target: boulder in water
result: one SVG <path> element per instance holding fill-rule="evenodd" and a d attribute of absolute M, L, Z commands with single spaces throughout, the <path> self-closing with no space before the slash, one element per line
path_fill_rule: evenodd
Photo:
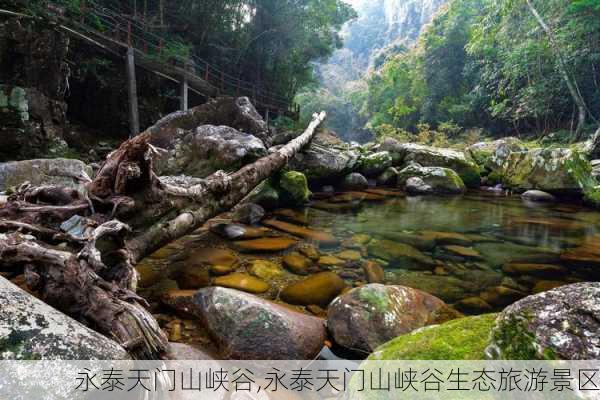
<path fill-rule="evenodd" d="M 249 194 L 248 199 L 249 203 L 254 203 L 259 205 L 265 209 L 270 210 L 274 209 L 278 207 L 280 203 L 280 195 L 279 193 L 270 180 L 265 180 L 260 184 Z"/>
<path fill-rule="evenodd" d="M 381 150 L 387 150 L 392 156 L 395 166 L 405 166 L 411 163 L 417 163 L 424 167 L 442 167 L 450 169 L 457 173 L 467 187 L 478 188 L 481 182 L 480 171 L 478 166 L 461 152 L 452 150 L 438 148 L 411 143 L 400 143 L 393 139 L 387 138 L 381 146 Z"/>
<path fill-rule="evenodd" d="M 379 240 L 375 239 L 370 242 L 368 246 L 369 253 L 374 257 L 382 259 L 391 263 L 391 265 L 401 268 L 414 269 L 430 268 L 431 266 L 435 265 L 435 261 L 431 257 L 426 255 L 414 247 L 410 245 L 389 240 Z"/>
<path fill-rule="evenodd" d="M 491 344 L 487 352 L 496 359 L 553 359 L 576 360 L 594 360 L 600 358 L 600 301 L 600 282 L 569 285 L 527 297 L 508 307 L 501 313 L 492 332 Z"/>
<path fill-rule="evenodd" d="M 0 276 L 0 359 L 27 360 L 117 360 L 130 358 L 127 352 L 115 342 L 86 327 L 27 293 Z"/>
<path fill-rule="evenodd" d="M 235 209 L 232 215 L 232 219 L 237 222 L 250 225 L 255 225 L 259 223 L 263 219 L 265 215 L 265 211 L 263 207 L 257 204 L 251 203 L 247 203 L 239 206 Z"/>
<path fill-rule="evenodd" d="M 555 196 L 543 191 L 537 190 L 529 190 L 524 193 L 521 196 L 523 200 L 535 202 L 544 202 L 548 203 L 555 202 L 556 200 Z"/>
<path fill-rule="evenodd" d="M 360 167 L 359 169 L 362 174 L 368 177 L 374 177 L 378 176 L 382 173 L 387 169 L 392 166 L 392 158 L 389 152 L 385 151 L 375 153 L 362 157 L 360 160 Z"/>
<path fill-rule="evenodd" d="M 466 189 L 465 185 L 458 174 L 451 169 L 439 167 L 423 167 L 418 164 L 412 163 L 399 172 L 397 184 L 402 187 L 410 194 L 460 194 L 464 193 Z"/>
<path fill-rule="evenodd" d="M 323 347 L 325 339 L 324 320 L 307 315 L 245 293 L 234 290 L 214 287 L 205 289 L 198 292 L 195 298 L 198 316 L 203 320 L 210 334 L 218 345 L 223 357 L 231 359 L 265 360 L 272 359 L 289 360 L 298 359 L 302 360 L 313 359 Z"/>
<path fill-rule="evenodd" d="M 525 148 L 520 140 L 515 137 L 507 137 L 494 141 L 484 142 L 480 142 L 472 145 L 467 148 L 467 152 L 471 157 L 481 168 L 493 169 L 493 163 L 508 156 L 512 152 L 523 151 Z"/>
<path fill-rule="evenodd" d="M 389 167 L 382 173 L 378 176 L 376 182 L 378 186 L 397 186 L 397 180 L 399 175 L 399 171 L 394 167 Z"/>
<path fill-rule="evenodd" d="M 306 203 L 309 199 L 311 194 L 308 185 L 307 177 L 303 173 L 296 171 L 289 171 L 284 173 L 280 176 L 279 183 L 283 195 L 283 199 L 293 205 L 301 205 Z"/>
<path fill-rule="evenodd" d="M 458 317 L 460 314 L 448 306 L 441 300 L 424 292 L 406 287 L 400 286 L 387 286 L 379 284 L 370 284 L 349 291 L 332 302 L 328 310 L 328 317 L 327 322 L 328 328 L 337 344 L 351 350 L 356 350 L 369 354 L 377 347 L 400 335 L 408 333 L 425 326 L 439 324 Z"/>
<path fill-rule="evenodd" d="M 343 190 L 355 191 L 356 190 L 360 191 L 368 188 L 369 186 L 367 179 L 359 173 L 351 173 L 346 175 L 343 180 L 341 186 Z"/>

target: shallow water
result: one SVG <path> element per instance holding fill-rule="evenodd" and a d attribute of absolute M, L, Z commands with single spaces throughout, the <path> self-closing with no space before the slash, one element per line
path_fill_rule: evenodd
<path fill-rule="evenodd" d="M 474 192 L 461 197 L 406 197 L 388 192 L 383 200 L 372 195 L 370 200 L 358 201 L 360 194 L 323 198 L 304 209 L 271 218 L 320 231 L 319 236 L 334 236 L 341 244 L 335 247 L 329 239 L 319 250 L 320 256 L 338 256 L 345 250 L 353 250 L 355 256 L 334 265 L 314 260 L 310 273 L 328 270 L 338 273 L 350 287 L 368 283 L 361 266 L 365 261 L 376 261 L 385 268 L 385 284 L 399 284 L 423 290 L 437 296 L 466 314 L 477 314 L 499 310 L 525 296 L 569 283 L 600 279 L 600 213 L 577 205 L 561 204 L 550 205 L 527 203 L 516 197 L 504 197 L 482 192 Z M 221 238 L 205 228 L 166 247 L 147 259 L 138 267 L 142 274 L 142 294 L 154 301 L 155 312 L 169 315 L 172 311 L 159 301 L 166 291 L 177 289 L 194 289 L 213 284 L 215 277 L 203 255 L 204 249 L 229 249 L 232 257 L 230 272 L 252 273 L 251 264 L 257 260 L 269 260 L 281 268 L 274 276 L 262 277 L 269 289 L 258 294 L 263 297 L 277 301 L 282 288 L 306 278 L 282 267 L 281 257 L 312 242 L 273 228 L 264 231 L 267 236 L 297 239 L 298 243 L 285 251 L 241 253 L 235 243 Z M 190 268 L 206 268 L 194 284 L 186 275 Z M 303 311 L 323 315 L 323 308 L 296 306 Z"/>

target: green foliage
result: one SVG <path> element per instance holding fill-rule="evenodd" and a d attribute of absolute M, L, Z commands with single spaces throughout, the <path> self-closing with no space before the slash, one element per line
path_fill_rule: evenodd
<path fill-rule="evenodd" d="M 470 129 L 483 127 L 493 133 L 516 134 L 532 132 L 545 134 L 562 129 L 571 132 L 576 124 L 575 105 L 557 63 L 557 57 L 546 32 L 542 30 L 524 0 L 450 0 L 424 32 L 415 48 L 389 59 L 382 68 L 369 78 L 366 98 L 361 109 L 372 131 L 402 129 L 417 134 L 418 141 L 444 143 L 442 135 L 435 139 L 435 132 L 440 132 L 453 142 L 462 134 L 459 126 L 470 132 L 472 142 L 476 135 Z M 549 24 L 568 69 L 586 103 L 589 113 L 596 117 L 600 116 L 600 0 L 532 0 L 535 6 Z M 423 122 L 432 126 L 430 134 L 417 126 Z"/>

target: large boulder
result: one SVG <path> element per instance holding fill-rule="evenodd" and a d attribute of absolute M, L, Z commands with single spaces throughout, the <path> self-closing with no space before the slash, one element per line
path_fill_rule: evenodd
<path fill-rule="evenodd" d="M 115 342 L 86 327 L 29 294 L 0 276 L 0 359 L 39 360 L 117 360 L 130 358 L 127 352 Z"/>
<path fill-rule="evenodd" d="M 594 180 L 591 174 L 591 165 L 582 153 L 576 150 L 564 148 L 541 148 L 518 152 L 512 152 L 506 155 L 492 157 L 493 164 L 490 178 L 501 183 L 505 186 L 514 190 L 522 192 L 533 189 L 540 190 L 556 194 L 567 194 L 580 193 L 586 182 Z"/>
<path fill-rule="evenodd" d="M 429 326 L 398 337 L 376 349 L 369 358 L 370 360 L 486 360 L 486 348 L 489 343 L 490 334 L 496 319 L 496 313 L 478 316 L 456 319 L 440 325 Z"/>
<path fill-rule="evenodd" d="M 234 171 L 249 163 L 267 155 L 267 150 L 262 141 L 253 135 L 241 132 L 228 126 L 202 125 L 191 131 L 182 131 L 177 134 L 172 147 L 167 153 L 156 159 L 156 170 L 159 175 L 184 175 L 204 178 L 219 170 Z"/>
<path fill-rule="evenodd" d="M 392 158 L 389 152 L 385 151 L 370 154 L 362 157 L 360 161 L 360 172 L 364 175 L 368 177 L 376 177 L 382 173 L 388 168 L 392 166 Z"/>
<path fill-rule="evenodd" d="M 194 297 L 196 308 L 195 312 L 204 322 L 209 333 L 218 345 L 222 356 L 229 359 L 270 360 L 312 359 L 319 353 L 324 344 L 326 332 L 323 320 L 290 309 L 274 303 L 236 290 L 215 287 L 200 290 Z"/>
<path fill-rule="evenodd" d="M 11 187 L 15 187 L 25 182 L 29 182 L 33 185 L 37 186 L 42 185 L 62 185 L 70 187 L 83 192 L 85 183 L 89 182 L 93 172 L 91 168 L 81 161 L 77 160 L 57 158 L 58 159 L 38 159 L 0 163 L 0 191 L 4 191 Z"/>
<path fill-rule="evenodd" d="M 458 174 L 451 169 L 439 167 L 424 167 L 418 164 L 412 163 L 399 172 L 397 183 L 400 187 L 405 188 L 410 194 L 461 194 L 465 192 L 466 188 L 464 183 Z"/>
<path fill-rule="evenodd" d="M 339 297 L 332 302 L 328 310 L 328 328 L 337 344 L 348 349 L 359 350 L 368 354 L 372 352 L 375 348 L 400 335 L 405 334 L 428 325 L 438 324 L 456 318 L 459 314 L 439 299 L 424 292 L 406 287 L 400 286 L 387 286 L 379 284 L 370 284 L 352 290 Z"/>
<path fill-rule="evenodd" d="M 290 167 L 295 170 L 303 172 L 310 181 L 324 181 L 333 180 L 352 172 L 357 165 L 360 155 L 358 151 L 350 149 L 349 145 L 345 144 L 334 134 L 328 131 L 321 130 L 315 136 L 310 145 L 296 155 L 290 162 Z"/>
<path fill-rule="evenodd" d="M 391 154 L 394 166 L 405 166 L 412 162 L 417 163 L 425 167 L 443 167 L 448 168 L 456 172 L 464 182 L 467 187 L 478 188 L 481 182 L 480 171 L 479 167 L 462 152 L 411 143 L 401 143 L 388 137 L 382 144 L 380 150 L 387 151 Z"/>
<path fill-rule="evenodd" d="M 467 148 L 467 152 L 478 165 L 483 168 L 489 168 L 494 164 L 490 164 L 493 158 L 497 160 L 505 157 L 512 152 L 522 151 L 525 149 L 520 140 L 515 137 L 508 137 L 496 140 L 497 141 L 481 142 L 472 145 Z"/>
<path fill-rule="evenodd" d="M 569 285 L 527 297 L 508 307 L 500 314 L 493 330 L 489 353 L 493 357 L 499 359 L 546 359 L 591 360 L 600 358 L 600 282 Z"/>
<path fill-rule="evenodd" d="M 344 190 L 353 191 L 361 191 L 367 189 L 369 185 L 368 180 L 364 176 L 359 173 L 352 173 L 345 176 L 340 187 Z"/>

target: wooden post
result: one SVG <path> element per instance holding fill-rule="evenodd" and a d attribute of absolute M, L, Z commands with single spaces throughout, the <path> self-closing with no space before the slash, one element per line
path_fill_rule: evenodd
<path fill-rule="evenodd" d="M 183 78 L 181 82 L 180 89 L 181 90 L 180 97 L 180 107 L 181 111 L 187 111 L 188 109 L 188 76 L 187 76 L 189 68 L 189 61 L 186 61 L 184 65 L 184 69 Z"/>
<path fill-rule="evenodd" d="M 130 46 L 127 51 L 126 63 L 126 67 L 128 87 L 128 96 L 130 127 L 130 137 L 137 135 L 140 131 L 138 108 L 137 90 L 135 68 L 134 49 Z"/>

